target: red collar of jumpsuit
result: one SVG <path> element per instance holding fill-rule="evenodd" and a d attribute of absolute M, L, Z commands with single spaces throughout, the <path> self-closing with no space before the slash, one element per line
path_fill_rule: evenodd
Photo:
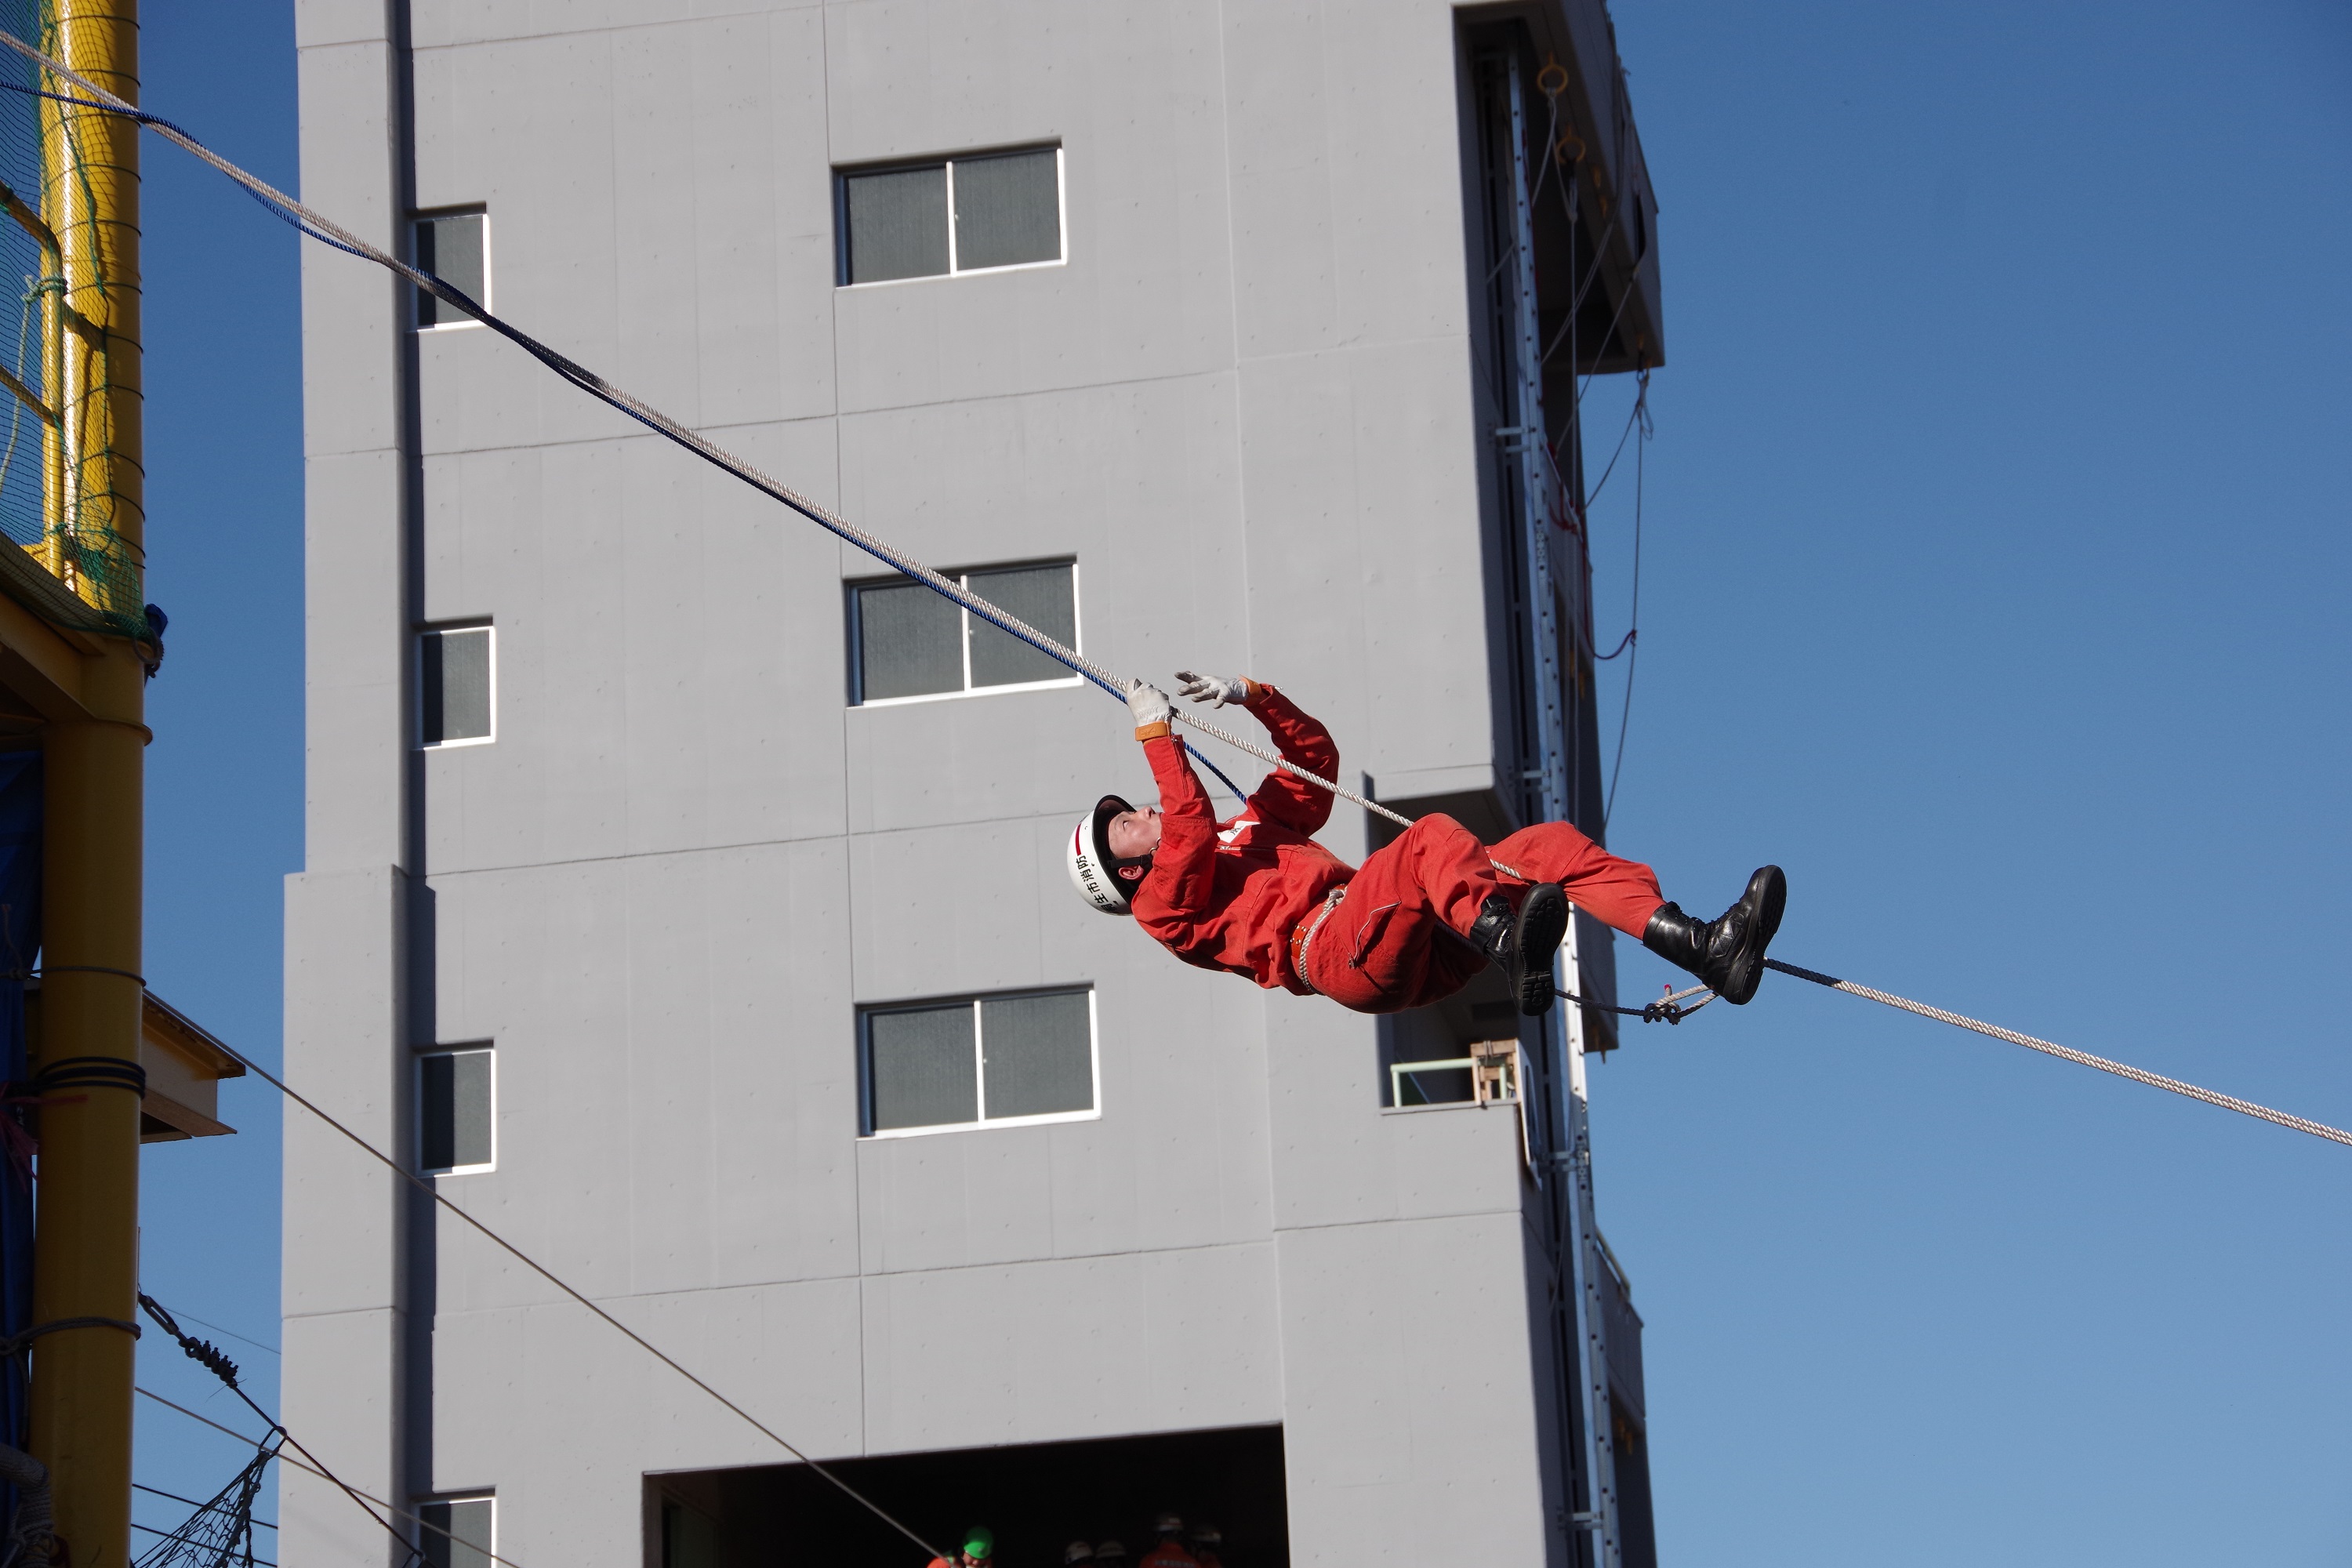
<path fill-rule="evenodd" d="M 1288 943 L 1293 929 L 1335 889 L 1353 878 L 1354 869 L 1311 837 L 1330 817 L 1331 795 L 1284 771 L 1273 772 L 1233 818 L 1220 822 L 1178 739 L 1158 724 L 1144 732 L 1144 749 L 1160 792 L 1162 837 L 1150 871 L 1129 899 L 1134 917 L 1147 932 L 1186 963 L 1243 974 L 1265 987 L 1313 994 L 1291 968 Z M 1265 726 L 1283 757 L 1326 778 L 1338 772 L 1339 749 L 1327 729 L 1268 685 L 1250 680 L 1245 706 Z"/>

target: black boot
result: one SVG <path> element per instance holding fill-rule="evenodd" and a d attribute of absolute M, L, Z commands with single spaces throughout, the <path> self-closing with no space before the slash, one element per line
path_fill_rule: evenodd
<path fill-rule="evenodd" d="M 1643 938 L 1644 947 L 1696 976 L 1728 1002 L 1740 1005 L 1751 999 L 1759 984 L 1767 949 L 1781 921 L 1786 897 L 1785 877 L 1779 868 L 1768 865 L 1754 873 L 1742 898 L 1715 921 L 1696 921 L 1673 902 L 1664 903 L 1651 918 Z"/>
<path fill-rule="evenodd" d="M 1523 1015 L 1538 1016 L 1549 1011 L 1554 999 L 1551 970 L 1554 954 L 1566 931 L 1570 907 L 1559 885 L 1547 883 L 1531 887 L 1516 917 L 1503 896 L 1489 896 L 1467 935 L 1469 941 L 1505 973 L 1507 983 Z"/>

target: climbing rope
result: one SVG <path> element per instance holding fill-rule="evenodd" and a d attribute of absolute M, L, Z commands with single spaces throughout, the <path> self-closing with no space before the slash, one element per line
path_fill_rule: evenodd
<path fill-rule="evenodd" d="M 1964 1029 L 1969 1030 L 2148 1086 L 2342 1144 L 2352 1145 L 2351 1132 L 2141 1069 L 1768 957 L 1765 967 L 1807 981 Z"/>
<path fill-rule="evenodd" d="M 440 278 L 385 253 L 210 150 L 173 123 L 132 106 L 1 30 L 0 41 L 91 96 L 83 99 L 0 82 L 8 90 L 119 114 L 149 127 L 237 183 L 272 213 L 315 239 L 383 267 L 510 340 L 575 386 L 759 490 L 1067 667 L 1123 702 L 1127 687 L 1118 678 L 1047 635 L 846 521 L 504 321 Z M 1404 825 L 1410 821 L 1271 752 L 1185 714 L 1183 724 Z M 1246 794 L 1188 742 L 1187 750 L 1239 798 Z"/>

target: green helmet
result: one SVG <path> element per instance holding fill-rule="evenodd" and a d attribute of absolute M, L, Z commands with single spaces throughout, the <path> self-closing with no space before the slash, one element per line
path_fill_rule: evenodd
<path fill-rule="evenodd" d="M 992 1556 L 994 1538 L 992 1531 L 983 1525 L 973 1525 L 965 1532 L 964 1553 L 969 1557 L 984 1560 Z"/>

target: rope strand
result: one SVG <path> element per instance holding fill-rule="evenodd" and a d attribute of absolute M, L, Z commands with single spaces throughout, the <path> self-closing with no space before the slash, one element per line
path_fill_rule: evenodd
<path fill-rule="evenodd" d="M 1768 957 L 1764 966 L 1806 981 L 1949 1025 L 1994 1037 L 2063 1059 L 2332 1142 L 2352 1147 L 2352 1132 L 2065 1047 Z"/>
<path fill-rule="evenodd" d="M 21 53 L 91 96 L 86 100 L 1 83 L 11 89 L 121 114 L 152 129 L 236 183 L 274 213 L 313 238 L 383 267 L 503 335 L 580 389 L 1055 659 L 1123 702 L 1127 688 L 1117 677 L 1043 632 L 826 509 L 498 317 L 454 286 L 386 253 L 206 148 L 184 130 L 108 92 L 4 31 L 0 44 Z M 1177 721 L 1402 826 L 1413 820 L 1267 749 L 1208 723 L 1192 713 L 1181 713 Z M 1187 750 L 1240 797 L 1246 795 L 1187 742 Z"/>
<path fill-rule="evenodd" d="M 6 89 L 119 114 L 150 128 L 233 180 L 270 211 L 310 237 L 384 268 L 508 338 L 573 385 L 655 431 L 1063 664 L 1123 702 L 1126 687 L 1117 678 L 1049 636 L 849 522 L 495 315 L 456 287 L 376 247 L 205 147 L 184 129 L 126 102 L 2 30 L 0 42 L 92 96 L 86 100 L 2 82 Z M 1181 721 L 1192 729 L 1385 815 L 1396 816 L 1263 749 L 1186 715 Z M 1215 764 L 1187 743 L 1187 750 L 1238 797 L 1247 797 Z"/>

